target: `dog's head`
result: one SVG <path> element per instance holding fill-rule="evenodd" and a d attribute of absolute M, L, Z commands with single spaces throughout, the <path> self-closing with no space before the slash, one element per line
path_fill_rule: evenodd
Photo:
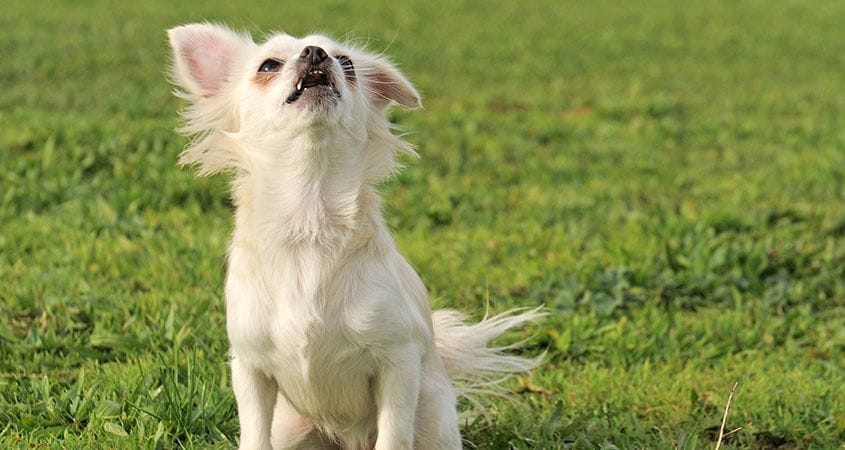
<path fill-rule="evenodd" d="M 314 35 L 300 39 L 284 34 L 276 34 L 260 45 L 247 36 L 214 24 L 192 24 L 171 29 L 168 33 L 173 52 L 173 79 L 182 90 L 176 94 L 190 102 L 183 114 L 186 123 L 182 130 L 187 134 L 198 136 L 182 155 L 181 163 L 198 165 L 201 174 L 209 174 L 228 169 L 244 169 L 273 160 L 302 161 L 313 159 L 318 151 L 325 158 L 337 160 L 341 151 L 344 159 L 358 159 L 367 179 L 378 179 L 393 170 L 393 153 L 397 150 L 411 151 L 408 145 L 392 135 L 385 114 L 386 107 L 394 102 L 406 108 L 420 107 L 418 92 L 388 60 L 351 45 L 338 43 L 324 36 Z"/>

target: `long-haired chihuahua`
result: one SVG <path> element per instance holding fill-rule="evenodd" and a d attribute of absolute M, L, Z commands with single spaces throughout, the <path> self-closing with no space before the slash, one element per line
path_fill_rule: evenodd
<path fill-rule="evenodd" d="M 185 102 L 183 133 L 195 137 L 181 156 L 180 163 L 196 166 L 201 176 L 230 171 L 235 214 L 225 287 L 228 334 L 231 346 L 232 379 L 241 429 L 240 448 L 445 449 L 461 448 L 456 398 L 480 386 L 485 389 L 508 373 L 527 371 L 540 362 L 506 353 L 508 348 L 489 346 L 490 341 L 504 332 L 544 315 L 540 309 L 514 310 L 469 325 L 455 310 L 430 310 L 426 288 L 412 266 L 401 256 L 382 218 L 377 185 L 397 170 L 397 153 L 414 154 L 412 147 L 394 134 L 385 110 L 394 103 L 406 108 L 420 107 L 420 96 L 408 80 L 385 58 L 319 35 L 298 38 L 278 33 L 259 45 L 248 36 L 214 24 L 202 23 L 176 27 L 168 31 L 173 53 L 173 78 Z"/>

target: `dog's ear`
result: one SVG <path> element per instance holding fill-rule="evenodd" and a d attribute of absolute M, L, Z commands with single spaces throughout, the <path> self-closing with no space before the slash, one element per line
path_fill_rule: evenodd
<path fill-rule="evenodd" d="M 198 97 L 212 97 L 219 93 L 230 79 L 240 54 L 253 43 L 251 39 L 219 25 L 200 23 L 178 26 L 167 31 L 173 54 L 175 82 L 191 95 Z"/>
<path fill-rule="evenodd" d="M 364 70 L 364 74 L 367 79 L 369 93 L 374 104 L 380 108 L 386 107 L 392 100 L 405 108 L 418 108 L 422 106 L 419 94 L 412 84 L 386 59 L 378 57 L 369 59 Z"/>

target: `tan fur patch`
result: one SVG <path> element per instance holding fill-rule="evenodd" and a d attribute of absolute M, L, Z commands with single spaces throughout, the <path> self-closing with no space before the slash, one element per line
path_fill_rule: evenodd
<path fill-rule="evenodd" d="M 264 72 L 259 72 L 254 76 L 253 80 L 255 84 L 262 88 L 266 88 L 276 77 L 278 74 L 278 72 L 270 72 L 262 73 Z"/>

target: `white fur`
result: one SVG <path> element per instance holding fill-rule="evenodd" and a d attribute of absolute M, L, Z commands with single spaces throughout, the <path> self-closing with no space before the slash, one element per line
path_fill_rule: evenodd
<path fill-rule="evenodd" d="M 408 144 L 393 135 L 384 111 L 391 101 L 410 108 L 421 105 L 416 90 L 386 59 L 318 35 L 299 39 L 280 33 L 259 46 L 248 37 L 213 24 L 191 24 L 168 31 L 174 55 L 174 78 L 188 104 L 183 132 L 196 137 L 182 155 L 181 163 L 195 165 L 203 176 L 227 170 L 233 174 L 232 193 L 236 209 L 226 285 L 227 324 L 232 356 L 232 375 L 241 426 L 241 448 L 448 449 L 461 448 L 455 396 L 488 387 L 505 373 L 527 371 L 539 362 L 505 354 L 506 348 L 487 348 L 491 338 L 543 315 L 539 310 L 509 312 L 469 326 L 456 311 L 430 311 L 426 289 L 408 262 L 399 254 L 381 216 L 377 184 L 396 170 L 395 152 L 414 153 Z M 305 45 L 318 45 L 330 55 L 346 54 L 354 63 L 356 80 L 347 80 L 335 59 L 329 71 L 337 90 L 336 100 L 321 102 L 305 95 L 294 103 L 284 103 L 299 79 L 293 64 Z M 268 57 L 287 61 L 281 69 L 258 83 L 255 72 Z"/>

